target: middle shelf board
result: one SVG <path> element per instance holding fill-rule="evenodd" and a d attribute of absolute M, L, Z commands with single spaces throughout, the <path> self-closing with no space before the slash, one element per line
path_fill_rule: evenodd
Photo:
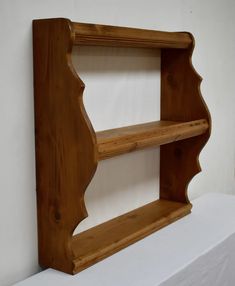
<path fill-rule="evenodd" d="M 162 145 L 200 135 L 206 132 L 209 127 L 207 120 L 201 119 L 197 120 L 185 122 L 165 121 L 158 121 L 130 126 L 119 128 L 96 132 L 98 152 L 98 159 L 102 160 L 133 151 L 149 147 Z"/>

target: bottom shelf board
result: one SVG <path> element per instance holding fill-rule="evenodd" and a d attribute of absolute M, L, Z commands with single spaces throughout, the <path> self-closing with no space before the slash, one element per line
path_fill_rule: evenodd
<path fill-rule="evenodd" d="M 192 205 L 190 204 L 174 202 L 160 199 L 143 206 L 99 225 L 94 227 L 74 236 L 72 240 L 72 248 L 74 256 L 74 274 L 101 260 L 111 255 L 125 247 L 141 239 L 159 229 L 173 222 L 191 212 Z"/>

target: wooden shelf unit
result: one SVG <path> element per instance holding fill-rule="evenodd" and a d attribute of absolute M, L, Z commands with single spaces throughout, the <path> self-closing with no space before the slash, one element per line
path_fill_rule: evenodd
<path fill-rule="evenodd" d="M 191 59 L 194 46 L 194 40 L 191 34 L 184 32 L 166 32 L 100 25 L 75 23 L 63 18 L 33 20 L 34 76 L 36 156 L 39 261 L 41 266 L 54 268 L 69 273 L 74 274 L 185 215 L 191 212 L 191 206 L 187 196 L 187 187 L 190 181 L 200 170 L 198 158 L 200 152 L 210 136 L 211 121 L 209 112 L 200 94 L 200 85 L 201 79 L 192 66 Z M 161 117 L 159 121 L 95 132 L 85 110 L 82 97 L 85 86 L 74 69 L 71 59 L 72 45 L 92 45 L 153 48 L 161 48 Z M 122 154 L 141 149 L 160 145 L 160 199 L 74 236 L 73 231 L 81 221 L 87 217 L 87 213 L 84 201 L 84 194 L 95 172 L 99 161 Z"/>

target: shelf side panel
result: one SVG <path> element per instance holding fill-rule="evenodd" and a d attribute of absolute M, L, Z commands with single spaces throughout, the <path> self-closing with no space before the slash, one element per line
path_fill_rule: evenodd
<path fill-rule="evenodd" d="M 197 173 L 201 171 L 198 157 L 203 147 L 206 143 L 210 135 L 211 123 L 210 115 L 207 107 L 201 95 L 200 88 L 201 78 L 194 69 L 192 65 L 192 55 L 194 44 L 189 48 L 184 50 L 177 50 L 163 49 L 161 61 L 161 120 L 186 121 L 196 120 L 200 118 L 205 118 L 210 126 L 205 133 L 199 136 L 185 140 L 171 143 L 160 147 L 160 198 L 183 202 L 188 202 L 187 192 L 187 188 L 190 181 Z"/>
<path fill-rule="evenodd" d="M 38 225 L 39 263 L 44 267 L 51 267 L 65 272 L 72 273 L 73 269 L 71 246 L 71 241 L 73 232 L 78 223 L 87 216 L 84 201 L 84 192 L 96 169 L 97 162 L 96 139 L 94 131 L 84 109 L 82 98 L 84 85 L 74 70 L 71 61 L 72 39 L 71 23 L 65 19 L 51 19 L 47 20 L 33 20 L 34 73 L 35 119 L 36 153 L 36 165 Z"/>

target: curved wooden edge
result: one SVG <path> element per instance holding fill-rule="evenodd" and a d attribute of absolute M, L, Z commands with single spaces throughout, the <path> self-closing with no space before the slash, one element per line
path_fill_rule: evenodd
<path fill-rule="evenodd" d="M 192 45 L 186 50 L 178 50 L 162 49 L 161 89 L 161 120 L 181 120 L 186 121 L 191 120 L 195 120 L 199 118 L 205 118 L 210 126 L 205 133 L 199 136 L 185 140 L 171 143 L 160 147 L 160 198 L 167 199 L 182 202 L 189 202 L 187 192 L 187 188 L 189 183 L 194 176 L 201 171 L 198 158 L 202 149 L 210 137 L 211 127 L 211 119 L 209 111 L 201 94 L 200 87 L 202 79 L 200 75 L 195 70 L 192 64 L 192 55 L 194 47 L 194 39 L 192 35 L 188 33 L 192 39 Z"/>
<path fill-rule="evenodd" d="M 73 254 L 71 243 L 73 232 L 78 223 L 87 216 L 84 200 L 84 193 L 94 174 L 97 166 L 97 159 L 96 136 L 85 110 L 82 98 L 84 85 L 73 68 L 71 60 L 71 55 L 73 40 L 73 33 L 70 21 L 65 19 L 49 19 L 47 20 L 37 20 L 33 21 L 34 69 L 35 115 L 36 159 L 37 192 L 38 222 L 39 260 L 41 265 L 45 267 L 52 267 L 69 273 L 73 273 Z"/>
<path fill-rule="evenodd" d="M 198 94 L 200 98 L 200 100 L 203 106 L 204 111 L 207 116 L 207 119 L 209 123 L 208 134 L 209 135 L 207 140 L 209 139 L 211 132 L 212 123 L 211 116 L 210 112 L 206 103 L 202 95 L 200 87 L 203 79 L 200 74 L 196 71 L 195 67 L 194 67 L 192 58 L 193 56 L 193 52 L 195 48 L 195 39 L 192 33 L 188 32 L 186 32 L 191 38 L 192 39 L 191 48 L 191 53 L 189 59 L 189 65 L 191 69 L 194 74 L 198 79 L 198 83 L 197 88 Z"/>

